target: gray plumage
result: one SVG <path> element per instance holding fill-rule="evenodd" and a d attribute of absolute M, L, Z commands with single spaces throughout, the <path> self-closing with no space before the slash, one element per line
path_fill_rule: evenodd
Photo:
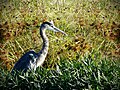
<path fill-rule="evenodd" d="M 57 32 L 60 32 L 66 35 L 66 33 L 59 29 L 54 26 L 53 22 L 43 22 L 40 27 L 40 35 L 43 41 L 43 45 L 41 50 L 39 51 L 41 52 L 36 53 L 32 50 L 24 54 L 18 61 L 18 63 L 17 61 L 13 68 L 11 72 L 12 73 L 14 73 L 14 71 L 21 71 L 26 72 L 28 70 L 34 70 L 35 71 L 37 67 L 41 66 L 45 60 L 46 57 L 48 52 L 49 42 L 49 41 L 45 33 L 45 32 L 47 29 L 50 30 Z"/>

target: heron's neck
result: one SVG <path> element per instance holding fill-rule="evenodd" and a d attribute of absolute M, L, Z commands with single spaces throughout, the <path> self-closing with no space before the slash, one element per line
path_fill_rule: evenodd
<path fill-rule="evenodd" d="M 45 60 L 45 58 L 48 52 L 49 42 L 49 41 L 45 33 L 45 30 L 41 30 L 43 28 L 40 28 L 40 33 L 41 37 L 43 41 L 43 43 L 42 48 L 38 54 L 37 65 L 37 67 L 42 65 Z"/>

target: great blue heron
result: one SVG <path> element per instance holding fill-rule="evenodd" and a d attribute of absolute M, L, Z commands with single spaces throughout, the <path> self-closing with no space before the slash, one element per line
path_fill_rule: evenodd
<path fill-rule="evenodd" d="M 14 73 L 14 71 L 21 71 L 26 72 L 28 70 L 36 70 L 37 67 L 42 65 L 45 60 L 47 53 L 48 53 L 49 41 L 45 33 L 46 30 L 51 30 L 56 32 L 60 32 L 66 35 L 67 34 L 63 31 L 54 26 L 53 22 L 51 21 L 49 22 L 43 22 L 40 27 L 40 34 L 43 41 L 43 45 L 41 50 L 39 51 L 41 52 L 36 53 L 32 50 L 24 54 L 18 61 L 14 66 L 11 72 L 12 73 Z"/>

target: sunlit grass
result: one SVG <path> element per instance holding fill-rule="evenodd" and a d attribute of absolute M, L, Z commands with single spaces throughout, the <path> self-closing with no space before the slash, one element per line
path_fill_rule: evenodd
<path fill-rule="evenodd" d="M 23 54 L 31 49 L 33 49 L 37 52 L 39 51 L 42 45 L 42 41 L 39 35 L 39 27 L 43 20 L 52 20 L 54 21 L 56 26 L 67 33 L 69 35 L 66 37 L 63 35 L 58 33 L 56 34 L 49 31 L 47 32 L 50 42 L 49 52 L 44 65 L 45 67 L 54 68 L 56 63 L 60 62 L 61 58 L 65 58 L 70 60 L 74 60 L 77 59 L 78 55 L 83 55 L 83 57 L 86 52 L 90 54 L 91 54 L 92 49 L 97 49 L 95 50 L 100 51 L 103 56 L 104 57 L 108 57 L 119 60 L 120 58 L 120 48 L 119 50 L 120 44 L 120 39 L 119 41 L 120 35 L 119 36 L 120 31 L 120 27 L 119 20 L 120 20 L 119 13 L 119 3 L 113 1 L 107 0 L 68 0 L 64 1 L 60 0 L 60 1 L 48 0 L 40 1 L 36 0 L 32 1 L 28 0 L 25 0 L 21 1 L 13 1 L 1 3 L 1 9 L 0 9 L 2 13 L 1 16 L 0 31 L 1 43 L 0 48 L 1 46 L 1 65 L 9 70 L 13 67 L 14 64 Z"/>
<path fill-rule="evenodd" d="M 2 0 L 0 4 L 0 39 L 1 37 L 0 44 L 0 88 L 4 90 L 13 89 L 32 89 L 36 90 L 40 89 L 41 90 L 55 89 L 60 90 L 82 89 L 99 90 L 103 89 L 105 90 L 109 89 L 109 90 L 113 89 L 118 90 L 120 89 L 120 49 L 120 5 L 119 0 Z M 41 23 L 46 20 L 49 21 L 50 20 L 54 21 L 55 26 L 66 32 L 69 36 L 65 36 L 60 33 L 55 33 L 48 30 L 46 33 L 49 39 L 50 45 L 48 54 L 44 63 L 43 67 L 37 68 L 36 72 L 28 72 L 24 74 L 20 72 L 12 76 L 10 72 L 14 65 L 19 59 L 23 54 L 30 50 L 34 50 L 38 53 L 41 48 L 42 44 L 42 40 L 39 33 L 39 27 Z"/>

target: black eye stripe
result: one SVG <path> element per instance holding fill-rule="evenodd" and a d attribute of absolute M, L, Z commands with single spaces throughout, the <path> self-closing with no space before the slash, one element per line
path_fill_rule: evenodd
<path fill-rule="evenodd" d="M 49 22 L 44 22 L 41 24 L 46 24 L 51 26 L 52 24 Z"/>

